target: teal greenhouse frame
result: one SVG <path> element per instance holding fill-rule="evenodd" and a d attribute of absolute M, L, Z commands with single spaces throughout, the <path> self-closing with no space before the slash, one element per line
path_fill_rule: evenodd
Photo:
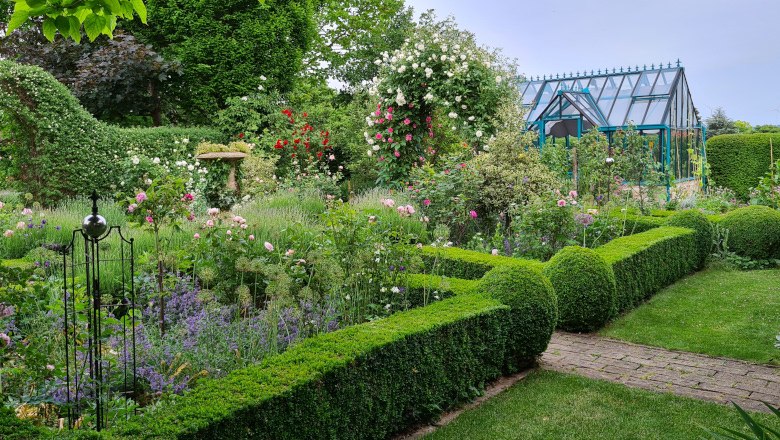
<path fill-rule="evenodd" d="M 690 151 L 697 151 L 702 162 L 706 162 L 706 129 L 692 100 L 684 69 L 678 60 L 675 65 L 671 63 L 639 67 L 616 68 L 588 72 L 529 78 L 520 86 L 523 106 L 526 110 L 527 129 L 539 132 L 539 147 L 543 148 L 546 143 L 564 139 L 568 146 L 570 137 L 579 138 L 586 131 L 595 128 L 604 133 L 611 144 L 615 133 L 633 126 L 646 139 L 645 144 L 651 150 L 664 171 L 671 171 L 676 182 L 693 180 L 695 164 L 691 162 Z"/>

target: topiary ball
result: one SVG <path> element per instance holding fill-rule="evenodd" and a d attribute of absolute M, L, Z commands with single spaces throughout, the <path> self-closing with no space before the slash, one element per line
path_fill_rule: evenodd
<path fill-rule="evenodd" d="M 668 218 L 666 224 L 670 226 L 682 227 L 692 229 L 696 231 L 697 256 L 697 262 L 696 267 L 701 268 L 710 252 L 713 240 L 713 229 L 711 223 L 704 214 L 697 210 L 686 210 L 677 212 Z"/>
<path fill-rule="evenodd" d="M 486 273 L 479 283 L 477 290 L 494 298 L 510 307 L 512 319 L 507 345 L 506 368 L 507 372 L 513 372 L 526 365 L 546 349 L 556 325 L 558 314 L 556 297 L 550 281 L 543 274 L 538 266 L 530 264 L 513 264 L 497 267 Z"/>
<path fill-rule="evenodd" d="M 617 298 L 615 277 L 612 267 L 595 251 L 577 246 L 569 246 L 558 252 L 545 266 L 544 274 L 550 279 L 558 299 L 559 317 L 558 328 L 569 331 L 582 332 L 589 332 L 600 328 L 617 314 Z"/>
<path fill-rule="evenodd" d="M 780 257 L 780 212 L 769 207 L 763 206 L 750 206 L 735 210 L 725 216 L 719 223 L 722 228 L 728 230 L 728 246 L 729 250 L 741 256 L 757 260 L 776 258 Z"/>

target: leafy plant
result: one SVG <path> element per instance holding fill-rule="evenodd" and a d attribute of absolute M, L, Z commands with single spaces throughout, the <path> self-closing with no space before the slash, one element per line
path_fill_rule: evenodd
<path fill-rule="evenodd" d="M 752 434 L 745 434 L 739 431 L 729 428 L 721 427 L 718 431 L 707 430 L 712 440 L 765 440 L 780 439 L 780 427 L 772 427 L 755 419 L 738 405 L 732 402 L 733 405 L 744 422 Z M 766 402 L 762 402 L 772 413 L 778 417 L 778 422 L 780 422 L 780 410 Z"/>

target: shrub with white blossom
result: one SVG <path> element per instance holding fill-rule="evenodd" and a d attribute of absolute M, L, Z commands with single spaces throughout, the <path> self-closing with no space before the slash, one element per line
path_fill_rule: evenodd
<path fill-rule="evenodd" d="M 367 154 L 375 159 L 379 170 L 378 183 L 386 185 L 399 184 L 406 178 L 411 168 L 434 158 L 439 148 L 437 141 L 440 130 L 451 130 L 474 150 L 482 149 L 494 132 L 492 121 L 501 100 L 517 98 L 516 77 L 513 65 L 504 61 L 498 53 L 478 46 L 473 34 L 459 30 L 451 18 L 437 23 L 433 15 L 424 14 L 413 39 L 408 39 L 400 49 L 392 54 L 386 53 L 374 62 L 382 67 L 380 77 L 375 79 L 370 91 L 377 101 L 375 110 L 365 118 L 368 128 L 364 134 L 369 147 Z"/>

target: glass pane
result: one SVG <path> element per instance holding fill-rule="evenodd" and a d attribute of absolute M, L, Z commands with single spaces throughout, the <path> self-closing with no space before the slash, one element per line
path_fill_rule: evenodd
<path fill-rule="evenodd" d="M 644 117 L 645 112 L 648 107 L 648 101 L 636 101 L 631 107 L 626 119 L 626 124 L 632 123 L 635 125 L 640 125 Z"/>
<path fill-rule="evenodd" d="M 555 95 L 559 82 L 546 82 L 543 88 L 538 102 L 536 106 L 529 116 L 529 121 L 536 120 L 538 117 L 544 110 Z"/>
<path fill-rule="evenodd" d="M 663 124 L 662 118 L 665 110 L 668 99 L 664 98 L 659 99 L 655 99 L 650 102 L 648 110 L 643 122 L 641 123 L 644 125 L 659 125 Z"/>
<path fill-rule="evenodd" d="M 625 117 L 631 103 L 631 94 L 636 81 L 639 77 L 639 75 L 626 75 L 625 79 L 622 83 L 613 107 L 609 115 L 609 125 L 618 126 L 624 125 Z"/>
<path fill-rule="evenodd" d="M 656 84 L 652 92 L 653 95 L 662 94 L 667 94 L 671 91 L 672 84 L 677 74 L 677 69 L 664 69 L 661 73 L 657 80 Z"/>
<path fill-rule="evenodd" d="M 588 83 L 588 87 L 590 94 L 594 97 L 597 101 L 604 87 L 605 79 L 604 77 L 599 77 L 597 78 L 592 78 L 589 84 Z"/>
<path fill-rule="evenodd" d="M 533 100 L 536 96 L 540 83 L 534 82 L 529 82 L 522 95 L 522 99 L 523 105 L 530 105 Z"/>
<path fill-rule="evenodd" d="M 573 80 L 564 80 L 566 81 L 562 81 L 561 88 L 561 90 L 565 91 L 569 91 L 572 90 L 572 89 L 574 82 Z"/>
<path fill-rule="evenodd" d="M 579 79 L 575 81 L 574 90 L 577 91 L 583 91 L 583 89 L 587 88 L 589 80 L 587 79 Z"/>
<path fill-rule="evenodd" d="M 643 72 L 639 81 L 636 89 L 634 92 L 634 96 L 643 96 L 650 95 L 655 81 L 658 75 L 658 71 L 651 71 L 649 72 Z"/>

